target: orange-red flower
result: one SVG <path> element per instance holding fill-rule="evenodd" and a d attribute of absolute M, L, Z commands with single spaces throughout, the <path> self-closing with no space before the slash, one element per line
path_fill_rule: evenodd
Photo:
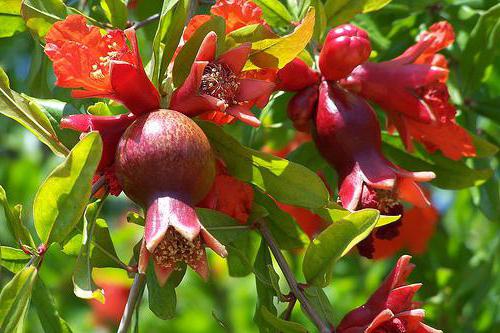
<path fill-rule="evenodd" d="M 407 285 L 406 280 L 416 265 L 410 263 L 411 256 L 404 255 L 400 258 L 390 274 L 365 304 L 349 312 L 342 320 L 336 330 L 339 333 L 437 333 L 442 332 L 431 327 L 423 323 L 425 312 L 423 309 L 419 309 L 419 303 L 413 301 L 413 297 L 422 286 L 420 283 Z"/>
<path fill-rule="evenodd" d="M 249 56 L 251 49 L 250 43 L 245 43 L 228 51 L 216 58 L 217 35 L 212 32 L 206 36 L 201 45 L 188 77 L 182 85 L 173 92 L 170 105 L 171 109 L 181 112 L 191 117 L 199 116 L 203 119 L 211 121 L 221 125 L 233 122 L 238 119 L 252 126 L 260 126 L 260 121 L 249 111 L 254 105 L 262 109 L 266 105 L 275 86 L 272 82 L 256 79 L 246 78 L 243 68 Z"/>
<path fill-rule="evenodd" d="M 77 98 L 97 97 L 110 98 L 123 103 L 130 111 L 136 115 L 159 108 L 160 97 L 157 91 L 145 73 L 140 56 L 137 44 L 137 38 L 133 29 L 122 30 L 111 30 L 104 34 L 98 27 L 86 25 L 85 17 L 78 15 L 69 15 L 66 19 L 55 23 L 45 37 L 46 41 L 45 52 L 53 62 L 55 75 L 57 79 L 56 85 L 66 88 L 73 88 L 72 95 Z M 127 44 L 127 39 L 133 45 L 131 50 Z"/>
<path fill-rule="evenodd" d="M 366 62 L 356 67 L 349 77 L 341 82 L 343 86 L 380 105 L 388 114 L 390 131 L 397 129 L 407 149 L 413 151 L 413 140 L 423 143 L 430 152 L 440 150 L 446 157 L 457 160 L 463 157 L 475 156 L 475 149 L 472 143 L 472 139 L 466 131 L 455 122 L 456 110 L 449 100 L 450 98 L 446 84 L 448 76 L 447 60 L 437 52 L 453 43 L 454 39 L 453 27 L 447 22 L 443 21 L 435 24 L 419 36 L 419 41 L 398 57 L 389 61 L 378 63 Z"/>
<path fill-rule="evenodd" d="M 439 216 L 438 212 L 433 206 L 427 207 L 412 207 L 404 212 L 399 230 L 399 235 L 390 240 L 381 239 L 373 235 L 369 237 L 373 237 L 373 259 L 382 259 L 391 257 L 402 249 L 406 249 L 412 254 L 420 254 L 425 252 L 428 242 L 434 233 Z"/>
<path fill-rule="evenodd" d="M 211 189 L 207 196 L 196 206 L 217 210 L 232 217 L 244 225 L 246 223 L 250 214 L 254 195 L 252 187 L 248 184 L 235 178 L 228 174 L 226 169 L 223 164 L 219 162 L 217 165 L 217 174 Z"/>

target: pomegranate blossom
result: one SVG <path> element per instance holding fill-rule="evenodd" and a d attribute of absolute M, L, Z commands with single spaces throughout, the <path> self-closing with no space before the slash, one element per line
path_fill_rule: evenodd
<path fill-rule="evenodd" d="M 213 152 L 206 136 L 193 120 L 178 112 L 170 110 L 159 110 L 139 117 L 125 132 L 119 143 L 116 156 L 116 176 L 126 195 L 146 210 L 145 236 L 138 271 L 145 271 L 151 254 L 159 283 L 164 284 L 172 271 L 178 268 L 177 263 L 185 262 L 204 278 L 208 277 L 208 265 L 203 245 L 206 244 L 222 256 L 226 255 L 225 248 L 208 233 L 199 222 L 194 206 L 203 199 L 210 189 L 215 177 L 215 161 Z"/>

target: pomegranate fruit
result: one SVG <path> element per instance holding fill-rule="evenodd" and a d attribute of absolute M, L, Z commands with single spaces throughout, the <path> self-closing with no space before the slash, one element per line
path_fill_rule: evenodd
<path fill-rule="evenodd" d="M 145 271 L 148 262 L 147 258 L 152 254 L 159 283 L 164 283 L 179 262 L 185 262 L 205 278 L 209 274 L 203 245 L 206 244 L 223 257 L 226 253 L 224 247 L 204 229 L 198 219 L 194 206 L 203 199 L 210 189 L 215 177 L 215 158 L 209 142 L 203 131 L 188 117 L 178 112 L 170 110 L 158 110 L 139 117 L 124 133 L 118 145 L 115 164 L 116 176 L 126 195 L 146 210 L 144 245 L 141 251 L 140 271 Z"/>

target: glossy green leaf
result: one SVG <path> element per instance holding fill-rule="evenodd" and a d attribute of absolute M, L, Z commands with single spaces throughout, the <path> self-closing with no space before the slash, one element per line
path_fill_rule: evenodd
<path fill-rule="evenodd" d="M 280 38 L 268 39 L 258 41 L 252 44 L 252 50 L 245 66 L 244 70 L 249 70 L 263 68 L 282 68 L 300 54 L 310 41 L 314 31 L 315 16 L 315 12 L 313 8 L 311 8 L 304 19 L 299 26 L 297 26 L 293 32 Z"/>
<path fill-rule="evenodd" d="M 201 208 L 197 208 L 196 211 L 199 219 L 202 225 L 218 240 L 223 244 L 228 244 L 236 240 L 249 231 L 248 226 L 243 225 L 231 217 L 225 214 L 218 211 L 209 209 Z"/>
<path fill-rule="evenodd" d="M 253 2 L 259 6 L 262 10 L 264 20 L 272 27 L 275 28 L 287 27 L 291 25 L 293 18 L 285 6 L 278 0 L 254 0 Z"/>
<path fill-rule="evenodd" d="M 121 28 L 125 28 L 127 21 L 128 13 L 126 5 L 123 0 L 100 0 L 100 4 L 108 21 L 115 27 Z"/>
<path fill-rule="evenodd" d="M 22 251 L 22 250 L 5 246 L 0 246 L 0 265 L 8 270 L 13 273 L 16 273 L 23 269 L 29 261 L 31 257 L 27 254 Z"/>
<path fill-rule="evenodd" d="M 63 163 L 56 167 L 40 187 L 34 201 L 34 217 L 35 227 L 39 236 L 43 243 L 49 245 L 53 242 L 62 242 L 76 225 L 84 212 L 87 201 L 90 196 L 92 179 L 100 159 L 102 151 L 102 141 L 98 133 L 92 131 L 82 139 L 72 150 Z"/>
<path fill-rule="evenodd" d="M 485 74 L 487 67 L 490 66 L 498 55 L 498 45 L 500 42 L 500 4 L 497 4 L 481 14 L 476 24 L 471 32 L 461 56 L 461 60 L 460 67 L 462 70 L 463 93 L 467 96 L 478 88 Z"/>
<path fill-rule="evenodd" d="M 302 270 L 307 282 L 322 287 L 326 286 L 330 280 L 332 268 L 336 261 L 346 254 L 358 243 L 368 236 L 376 225 L 379 218 L 379 211 L 372 209 L 365 209 L 351 213 L 337 222 L 332 224 L 318 235 L 310 244 L 305 253 Z"/>
<path fill-rule="evenodd" d="M 301 324 L 295 322 L 289 321 L 279 318 L 268 310 L 266 307 L 261 307 L 260 311 L 263 319 L 270 325 L 275 328 L 279 330 L 279 332 L 288 333 L 308 333 L 307 329 Z"/>
<path fill-rule="evenodd" d="M 321 288 L 316 286 L 311 285 L 304 289 L 304 294 L 307 299 L 311 305 L 316 311 L 316 313 L 320 316 L 322 320 L 329 323 L 333 323 L 334 317 L 334 313 L 333 308 L 325 292 Z"/>
<path fill-rule="evenodd" d="M 181 281 L 186 271 L 186 267 L 184 264 L 181 270 L 172 272 L 169 278 L 163 287 L 159 286 L 151 263 L 147 270 L 147 283 L 149 307 L 154 314 L 161 319 L 166 320 L 171 319 L 175 316 L 177 300 L 175 289 Z"/>
<path fill-rule="evenodd" d="M 260 24 L 254 24 L 252 25 L 248 25 L 233 31 L 226 35 L 226 48 L 233 47 L 237 44 L 248 42 L 255 42 L 266 39 L 278 38 L 278 36 L 273 32 L 266 27 Z"/>
<path fill-rule="evenodd" d="M 10 89 L 9 79 L 4 71 L 0 67 L 0 113 L 15 120 L 32 132 L 39 140 L 45 144 L 58 156 L 64 156 L 68 154 L 68 149 L 59 141 L 55 132 L 49 120 L 37 104 L 23 96 Z"/>
<path fill-rule="evenodd" d="M 103 290 L 96 285 L 92 277 L 92 272 L 93 268 L 91 260 L 92 256 L 92 243 L 96 221 L 103 204 L 103 201 L 99 200 L 88 205 L 85 211 L 84 218 L 82 244 L 80 252 L 75 264 L 75 268 L 73 276 L 74 293 L 77 297 L 85 299 L 95 299 L 104 304 L 104 295 Z"/>
<path fill-rule="evenodd" d="M 356 15 L 362 13 L 366 13 L 378 10 L 389 4 L 392 0 L 327 0 L 324 6 L 329 27 L 334 27 L 343 23 L 346 23 Z"/>
<path fill-rule="evenodd" d="M 30 29 L 39 36 L 43 38 L 54 22 L 64 19 L 69 14 L 69 10 L 62 0 L 23 0 L 21 9 L 21 13 L 28 28 Z"/>
<path fill-rule="evenodd" d="M 72 332 L 66 321 L 62 319 L 56 307 L 54 299 L 52 295 L 40 278 L 36 279 L 36 280 L 32 295 L 32 301 L 36 308 L 40 322 L 45 332 L 56 333 L 68 333 Z"/>
<path fill-rule="evenodd" d="M 268 214 L 264 219 L 270 231 L 281 249 L 288 249 L 286 250 L 301 248 L 308 242 L 308 238 L 302 231 L 292 216 L 278 208 L 275 202 L 268 196 L 258 191 L 254 191 L 254 205 L 260 205 Z"/>
<path fill-rule="evenodd" d="M 37 274 L 37 269 L 33 266 L 29 266 L 20 271 L 5 285 L 0 294 L 0 332 L 21 332 L 24 325 L 24 320 L 30 303 L 32 290 Z"/>
<path fill-rule="evenodd" d="M 152 61 L 153 71 L 152 78 L 153 82 L 156 86 L 160 86 L 164 78 L 167 67 L 170 63 L 175 52 L 179 44 L 189 9 L 189 0 L 164 0 L 160 15 L 160 19 L 156 33 L 153 42 L 153 50 Z"/>
<path fill-rule="evenodd" d="M 30 246 L 35 248 L 35 244 L 31 235 L 29 231 L 22 221 L 22 205 L 17 205 L 12 208 L 9 204 L 6 193 L 3 187 L 0 185 L 0 205 L 3 206 L 4 212 L 9 230 L 14 237 L 18 243 Z"/>
<path fill-rule="evenodd" d="M 173 68 L 173 82 L 175 87 L 179 86 L 184 82 L 188 75 L 197 53 L 202 42 L 206 35 L 212 31 L 216 33 L 218 37 L 217 50 L 219 52 L 221 51 L 224 45 L 225 26 L 225 22 L 223 18 L 219 16 L 212 16 L 210 20 L 206 22 L 198 28 L 184 45 L 176 57 Z"/>
<path fill-rule="evenodd" d="M 218 156 L 224 160 L 230 174 L 242 180 L 253 184 L 279 201 L 288 204 L 310 208 L 319 208 L 328 205 L 329 193 L 320 177 L 305 167 L 271 155 L 245 147 L 217 126 L 207 122 L 199 122 L 214 148 Z"/>
<path fill-rule="evenodd" d="M 0 38 L 9 37 L 13 36 L 15 33 L 24 31 L 26 28 L 24 21 L 20 14 L 21 0 L 0 0 Z"/>
<path fill-rule="evenodd" d="M 384 154 L 393 162 L 398 165 L 409 170 L 416 171 L 432 171 L 436 174 L 436 178 L 431 183 L 436 186 L 445 189 L 457 190 L 474 186 L 479 186 L 488 180 L 493 175 L 493 170 L 489 169 L 473 169 L 468 166 L 462 161 L 456 161 L 448 159 L 443 156 L 438 152 L 431 154 L 421 151 L 417 151 L 412 154 L 406 152 L 397 138 L 388 135 L 384 135 L 383 150 Z"/>

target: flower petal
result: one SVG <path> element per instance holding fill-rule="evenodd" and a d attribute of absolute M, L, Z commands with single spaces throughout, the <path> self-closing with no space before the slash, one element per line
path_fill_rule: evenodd
<path fill-rule="evenodd" d="M 244 43 L 232 49 L 231 49 L 220 56 L 217 60 L 218 63 L 222 63 L 228 66 L 231 70 L 231 71 L 237 75 L 241 72 L 248 58 L 251 51 L 251 43 Z"/>
<path fill-rule="evenodd" d="M 217 43 L 217 36 L 215 32 L 211 31 L 206 35 L 201 44 L 195 59 L 195 61 L 208 61 L 206 62 L 214 61 L 216 53 Z"/>
<path fill-rule="evenodd" d="M 255 117 L 250 111 L 248 107 L 237 105 L 233 105 L 226 109 L 225 112 L 230 115 L 253 127 L 259 127 L 260 125 L 260 120 Z"/>
<path fill-rule="evenodd" d="M 276 85 L 272 82 L 254 79 L 240 79 L 239 82 L 240 86 L 236 98 L 237 102 L 253 101 L 265 95 L 267 100 L 273 91 Z M 266 105 L 257 105 L 261 108 L 265 106 Z"/>

